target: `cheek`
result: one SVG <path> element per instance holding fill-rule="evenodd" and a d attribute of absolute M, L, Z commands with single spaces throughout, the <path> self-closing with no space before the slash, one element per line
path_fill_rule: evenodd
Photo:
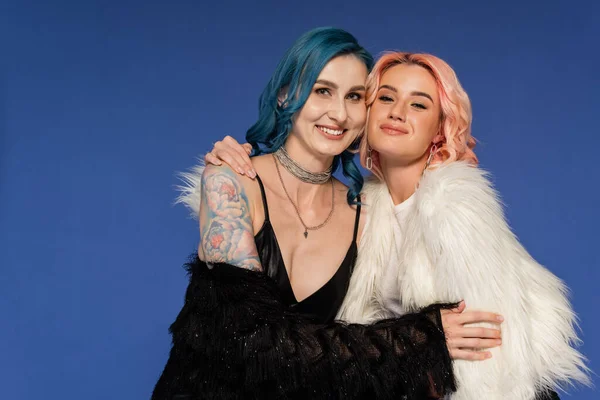
<path fill-rule="evenodd" d="M 375 122 L 375 121 L 383 119 L 387 117 L 388 109 L 386 105 L 376 102 L 370 107 L 369 116 L 369 120 Z"/>
<path fill-rule="evenodd" d="M 318 100 L 313 98 L 309 98 L 309 100 L 305 103 L 300 112 L 299 117 L 305 120 L 312 121 L 316 120 L 322 116 L 324 108 L 323 104 Z"/>
<path fill-rule="evenodd" d="M 355 106 L 351 108 L 351 113 L 349 116 L 353 123 L 356 127 L 360 127 L 364 126 L 366 122 L 367 112 L 366 105 L 356 105 Z"/>
<path fill-rule="evenodd" d="M 437 120 L 433 119 L 429 119 L 428 124 L 428 135 L 431 140 L 439 133 L 439 124 Z"/>
<path fill-rule="evenodd" d="M 416 116 L 413 121 L 414 126 L 416 130 L 417 135 L 424 138 L 433 138 L 437 134 L 438 126 L 436 121 L 432 118 L 430 116 L 421 114 Z"/>
<path fill-rule="evenodd" d="M 371 130 L 378 126 L 378 122 L 382 120 L 381 119 L 385 117 L 385 110 L 380 106 L 381 105 L 377 106 L 375 104 L 370 107 L 369 112 L 368 118 L 366 122 L 367 129 Z"/>

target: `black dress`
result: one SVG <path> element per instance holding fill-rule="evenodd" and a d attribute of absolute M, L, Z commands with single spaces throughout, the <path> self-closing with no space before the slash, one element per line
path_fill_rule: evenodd
<path fill-rule="evenodd" d="M 195 257 L 186 265 L 190 278 L 183 308 L 170 328 L 173 344 L 168 361 L 152 395 L 152 400 L 199 399 L 420 399 L 435 398 L 455 390 L 454 378 L 441 321 L 440 310 L 454 305 L 434 305 L 417 313 L 368 325 L 350 324 L 333 321 L 346 293 L 356 258 L 356 235 L 360 213 L 357 208 L 353 240 L 339 269 L 323 287 L 303 301 L 296 302 L 270 221 L 263 185 L 259 179 L 265 210 L 265 223 L 255 238 L 263 272 L 255 272 L 225 264 L 208 264 Z"/>
<path fill-rule="evenodd" d="M 298 302 L 293 292 L 275 233 L 270 221 L 267 199 L 262 181 L 257 177 L 261 192 L 265 217 L 265 222 L 255 237 L 256 244 L 263 272 L 274 280 L 281 292 L 283 302 L 296 312 L 312 316 L 315 320 L 323 323 L 332 322 L 341 306 L 347 292 L 352 272 L 356 262 L 357 252 L 356 241 L 360 218 L 361 206 L 357 207 L 352 241 L 341 264 L 331 279 L 318 290 L 300 302 Z M 360 202 L 360 195 L 357 200 Z"/>

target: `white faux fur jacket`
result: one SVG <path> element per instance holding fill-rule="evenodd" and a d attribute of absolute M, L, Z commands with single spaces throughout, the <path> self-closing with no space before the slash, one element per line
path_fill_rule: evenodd
<path fill-rule="evenodd" d="M 506 319 L 501 325 L 503 344 L 491 350 L 493 357 L 485 361 L 454 361 L 454 369 L 459 389 L 450 398 L 454 400 L 532 400 L 537 391 L 547 388 L 557 389 L 575 381 L 589 383 L 583 357 L 574 347 L 578 342 L 575 328 L 576 318 L 567 298 L 567 289 L 561 280 L 536 262 L 520 244 L 506 222 L 499 198 L 483 170 L 460 162 L 453 162 L 428 171 L 423 176 L 405 222 L 403 239 L 396 244 L 393 225 L 396 221 L 391 198 L 385 184 L 371 178 L 364 187 L 365 202 L 368 207 L 368 220 L 360 242 L 358 259 L 345 300 L 337 317 L 350 322 L 365 323 L 394 315 L 390 309 L 406 313 L 436 302 L 456 302 L 464 299 L 468 309 L 478 309 L 500 313 Z M 399 259 L 397 265 L 389 265 L 390 259 Z M 396 285 L 382 283 L 395 278 Z M 399 252 L 394 257 L 390 256 L 393 250 Z"/>

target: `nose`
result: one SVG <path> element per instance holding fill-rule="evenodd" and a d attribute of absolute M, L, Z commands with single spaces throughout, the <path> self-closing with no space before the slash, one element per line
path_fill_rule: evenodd
<path fill-rule="evenodd" d="M 390 119 L 397 120 L 404 122 L 406 118 L 405 112 L 403 107 L 401 104 L 397 103 L 390 109 L 389 116 L 388 116 Z"/>
<path fill-rule="evenodd" d="M 343 123 L 348 117 L 346 106 L 344 99 L 332 102 L 328 114 L 329 118 L 338 123 Z"/>

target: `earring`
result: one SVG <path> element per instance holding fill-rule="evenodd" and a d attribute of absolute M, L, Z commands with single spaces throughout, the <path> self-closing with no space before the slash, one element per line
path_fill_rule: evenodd
<path fill-rule="evenodd" d="M 366 168 L 369 170 L 373 169 L 372 168 L 372 158 L 371 156 L 372 150 L 369 146 L 367 152 L 366 164 Z"/>
<path fill-rule="evenodd" d="M 437 150 L 437 145 L 435 144 L 433 144 L 430 149 L 430 153 L 426 163 L 425 169 L 427 169 L 429 167 L 434 155 Z"/>

